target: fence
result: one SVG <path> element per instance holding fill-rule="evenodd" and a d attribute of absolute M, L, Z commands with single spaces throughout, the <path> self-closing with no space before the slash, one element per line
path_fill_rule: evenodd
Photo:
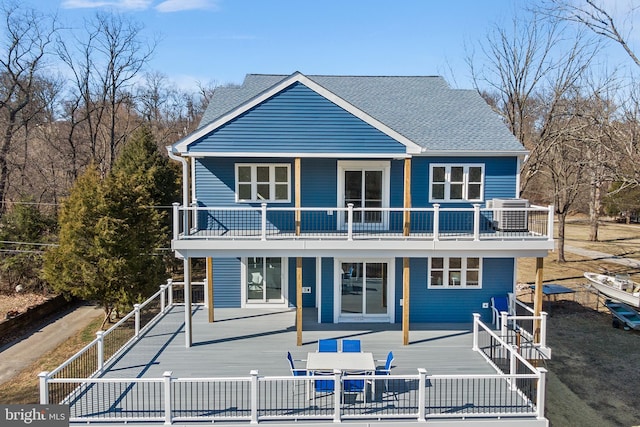
<path fill-rule="evenodd" d="M 507 342 L 479 320 L 480 314 L 474 314 L 473 333 L 473 349 L 479 353 L 500 372 L 504 374 L 515 375 L 510 381 L 512 388 L 520 391 L 527 400 L 537 405 L 541 417 L 544 413 L 545 369 L 534 367 L 525 357 L 520 354 L 520 347 Z"/>
<path fill-rule="evenodd" d="M 346 207 L 303 207 L 299 208 L 270 206 L 266 205 L 242 207 L 181 207 L 177 203 L 173 205 L 173 240 L 202 238 L 267 240 L 305 237 L 310 238 L 316 237 L 352 240 L 374 236 L 379 238 L 452 239 L 463 237 L 479 240 L 499 239 L 503 240 L 528 238 L 553 240 L 553 210 L 551 206 L 513 209 L 499 208 L 481 208 L 478 203 L 468 208 L 441 208 L 438 203 L 429 208 L 361 208 L 350 204 Z M 514 227 L 511 221 L 505 226 L 504 217 L 521 219 Z M 405 217 L 410 221 L 405 225 Z"/>
<path fill-rule="evenodd" d="M 448 418 L 507 418 L 538 417 L 540 410 L 528 396 L 535 395 L 532 384 L 543 380 L 543 374 L 453 375 L 429 375 L 421 368 L 416 375 L 348 375 L 337 372 L 332 376 L 314 375 L 303 377 L 281 376 L 259 376 L 256 370 L 247 377 L 208 378 L 173 378 L 171 372 L 165 372 L 164 378 L 131 378 L 51 379 L 48 383 L 63 384 L 72 381 L 82 382 L 63 401 L 70 404 L 71 422 L 161 422 L 168 423 L 197 421 L 248 421 L 253 423 L 273 421 L 330 420 L 337 422 L 345 420 L 415 419 L 419 421 Z M 362 381 L 367 384 L 362 393 L 352 393 L 344 388 L 351 381 Z M 332 382 L 331 392 L 316 392 L 314 388 L 317 381 Z M 514 388 L 516 383 L 530 388 L 526 390 Z"/>

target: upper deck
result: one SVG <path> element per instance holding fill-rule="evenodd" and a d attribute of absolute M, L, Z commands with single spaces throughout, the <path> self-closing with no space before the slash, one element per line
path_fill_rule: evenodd
<path fill-rule="evenodd" d="M 209 256 L 219 253 L 231 256 L 260 251 L 280 252 L 284 255 L 304 251 L 305 256 L 328 256 L 339 250 L 359 251 L 363 256 L 367 253 L 374 255 L 382 251 L 399 256 L 425 256 L 434 251 L 490 251 L 497 256 L 502 252 L 522 256 L 538 256 L 540 252 L 553 249 L 553 208 L 536 206 L 516 209 L 472 207 L 442 208 L 438 205 L 428 208 L 357 208 L 350 205 L 346 208 L 334 207 L 273 207 L 266 204 L 250 207 L 184 207 L 174 203 L 172 248 L 178 252 L 187 251 L 194 257 L 200 251 Z"/>

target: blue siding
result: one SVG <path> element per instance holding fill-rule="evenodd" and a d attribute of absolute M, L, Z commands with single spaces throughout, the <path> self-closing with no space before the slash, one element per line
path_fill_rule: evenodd
<path fill-rule="evenodd" d="M 241 261 L 237 258 L 213 258 L 214 305 L 215 307 L 226 308 L 236 308 L 241 306 Z"/>
<path fill-rule="evenodd" d="M 303 85 L 296 83 L 191 144 L 189 148 L 190 152 L 250 152 L 355 153 L 402 153 L 406 151 L 405 146 Z"/>
<path fill-rule="evenodd" d="M 316 283 L 316 258 L 303 258 L 303 286 L 311 288 L 311 294 L 303 294 L 303 307 L 315 307 Z M 295 282 L 295 275 L 294 280 Z"/>
<path fill-rule="evenodd" d="M 411 307 L 410 318 L 411 322 L 444 323 L 471 323 L 473 319 L 472 314 L 476 312 L 481 314 L 484 322 L 491 323 L 491 310 L 482 308 L 482 302 L 489 302 L 491 297 L 495 295 L 503 295 L 513 291 L 514 259 L 510 258 L 483 258 L 482 289 L 427 289 L 427 258 L 412 258 L 410 263 L 411 273 L 410 279 L 411 283 Z M 400 273 L 396 275 L 397 289 L 402 290 L 402 276 L 400 267 Z M 399 266 L 403 265 L 400 259 Z"/>
<path fill-rule="evenodd" d="M 333 323 L 333 307 L 335 298 L 334 295 L 334 258 L 322 258 L 321 264 L 322 274 L 322 280 L 321 287 L 322 285 L 321 302 L 321 323 Z"/>
<path fill-rule="evenodd" d="M 311 287 L 312 294 L 303 294 L 303 307 L 315 307 L 316 280 L 315 269 L 315 258 L 302 258 L 302 277 L 303 287 Z M 295 257 L 288 258 L 288 296 L 290 306 L 297 306 L 296 279 L 296 267 L 297 261 Z"/>
<path fill-rule="evenodd" d="M 336 207 L 338 198 L 337 195 L 337 159 L 301 159 L 301 202 L 302 206 L 325 207 Z"/>

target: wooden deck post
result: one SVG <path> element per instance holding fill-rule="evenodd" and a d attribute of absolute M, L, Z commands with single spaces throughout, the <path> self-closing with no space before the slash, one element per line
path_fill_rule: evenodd
<path fill-rule="evenodd" d="M 295 189 L 295 232 L 296 236 L 299 236 L 301 231 L 301 213 L 299 208 L 301 207 L 301 185 L 300 181 L 301 177 L 301 158 L 295 158 L 294 165 Z"/>
<path fill-rule="evenodd" d="M 542 311 L 543 297 L 543 264 L 544 258 L 538 257 L 536 260 L 536 278 L 534 296 L 534 316 L 539 317 Z M 540 334 L 541 320 L 534 320 L 534 342 L 539 344 L 540 340 Z"/>
<path fill-rule="evenodd" d="M 207 278 L 206 287 L 208 306 L 208 322 L 213 324 L 214 320 L 214 303 L 213 280 L 213 266 L 211 257 L 206 257 L 206 276 Z"/>
<path fill-rule="evenodd" d="M 403 345 L 409 345 L 409 334 L 410 296 L 410 258 L 404 257 L 403 260 L 403 290 L 402 319 L 403 341 Z M 411 159 L 407 158 L 404 164 L 404 207 L 405 209 L 403 213 L 403 236 L 410 236 L 410 213 L 409 209 L 411 208 Z"/>
<path fill-rule="evenodd" d="M 191 303 L 191 259 L 187 257 L 184 260 L 184 295 L 185 317 L 185 347 L 190 348 L 192 344 L 192 326 Z"/>
<path fill-rule="evenodd" d="M 303 317 L 302 294 L 302 258 L 297 256 L 296 261 L 296 319 L 297 341 L 297 346 L 302 346 L 302 321 Z M 301 206 L 301 158 L 295 158 L 294 163 L 295 189 L 295 230 L 296 236 L 299 236 L 301 232 L 301 213 L 299 209 Z"/>
<path fill-rule="evenodd" d="M 411 159 L 405 159 L 404 168 L 404 199 L 403 224 L 403 236 L 410 236 L 410 222 L 411 214 L 409 210 L 411 207 Z"/>

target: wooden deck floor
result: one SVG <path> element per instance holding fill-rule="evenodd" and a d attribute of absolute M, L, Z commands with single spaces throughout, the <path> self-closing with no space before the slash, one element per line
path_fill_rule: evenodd
<path fill-rule="evenodd" d="M 279 309 L 215 309 L 215 323 L 208 323 L 206 309 L 201 306 L 193 306 L 193 344 L 191 348 L 185 348 L 184 323 L 184 306 L 174 306 L 167 315 L 149 330 L 129 349 L 110 363 L 104 377 L 132 378 L 149 377 L 160 378 L 165 371 L 172 371 L 174 377 L 247 376 L 251 370 L 258 370 L 260 375 L 290 375 L 285 353 L 290 350 L 295 359 L 305 359 L 308 352 L 316 351 L 318 338 L 361 339 L 363 351 L 373 352 L 375 359 L 384 359 L 389 351 L 395 352 L 393 374 L 417 374 L 417 368 L 425 368 L 428 374 L 494 374 L 495 370 L 478 354 L 472 351 L 472 339 L 471 324 L 411 324 L 410 345 L 402 345 L 401 325 L 360 323 L 344 324 L 318 324 L 315 309 L 305 309 L 303 325 L 303 346 L 296 346 L 295 311 Z M 298 362 L 302 368 L 305 362 Z"/>

